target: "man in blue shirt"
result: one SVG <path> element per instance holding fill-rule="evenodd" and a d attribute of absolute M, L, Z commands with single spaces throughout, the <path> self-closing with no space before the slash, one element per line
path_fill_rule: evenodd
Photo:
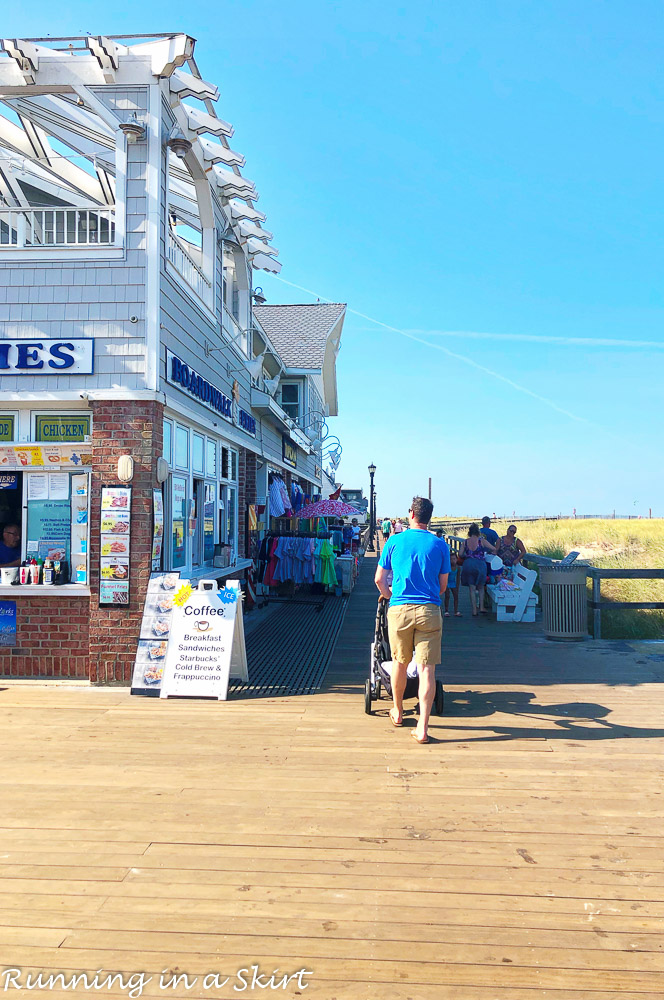
<path fill-rule="evenodd" d="M 390 711 L 390 719 L 395 727 L 403 724 L 403 697 L 407 676 L 407 667 L 414 655 L 418 666 L 420 713 L 418 726 L 410 733 L 418 743 L 428 743 L 428 725 L 435 692 L 435 667 L 441 660 L 442 625 L 441 608 L 441 595 L 445 592 L 450 565 L 449 549 L 445 541 L 431 534 L 428 529 L 434 506 L 427 498 L 414 497 L 409 514 L 409 531 L 394 535 L 385 543 L 375 576 L 375 582 L 383 598 L 389 600 L 388 619 L 389 640 L 392 653 L 392 671 L 393 707 Z M 391 570 L 393 577 L 391 589 L 387 582 Z"/>
<path fill-rule="evenodd" d="M 486 516 L 482 518 L 482 526 L 480 530 L 480 535 L 487 539 L 491 544 L 495 546 L 499 539 L 499 535 L 495 530 L 491 528 L 491 521 L 490 517 Z"/>

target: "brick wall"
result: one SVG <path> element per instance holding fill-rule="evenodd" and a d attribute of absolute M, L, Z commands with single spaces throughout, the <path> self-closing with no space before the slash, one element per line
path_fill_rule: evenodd
<path fill-rule="evenodd" d="M 0 676 L 19 678 L 88 678 L 89 608 L 89 597 L 39 596 L 22 596 L 17 595 L 17 643 L 15 647 L 0 650 Z"/>
<path fill-rule="evenodd" d="M 255 503 L 257 494 L 256 479 L 257 455 L 242 447 L 239 452 L 238 467 L 238 548 L 239 557 L 244 558 L 246 554 L 246 534 L 245 530 L 247 505 Z"/>
<path fill-rule="evenodd" d="M 93 402 L 93 470 L 91 488 L 90 576 L 91 580 L 89 655 L 91 684 L 130 683 L 147 586 L 151 570 L 152 526 L 152 489 L 158 486 L 156 479 L 156 459 L 162 452 L 163 430 L 163 404 L 154 401 L 126 400 Z M 127 606 L 99 606 L 100 503 L 102 486 L 118 486 L 117 471 L 118 458 L 125 453 L 134 458 L 134 476 L 132 481 L 130 549 L 130 600 Z"/>

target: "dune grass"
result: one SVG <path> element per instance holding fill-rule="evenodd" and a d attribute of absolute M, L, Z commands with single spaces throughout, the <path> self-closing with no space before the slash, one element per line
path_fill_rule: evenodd
<path fill-rule="evenodd" d="M 580 552 L 580 557 L 595 566 L 603 568 L 664 568 L 664 519 L 621 520 L 603 519 L 581 520 L 570 519 L 557 521 L 512 522 L 498 521 L 492 525 L 502 536 L 510 523 L 516 523 L 519 536 L 528 551 L 560 560 L 572 550 Z M 664 639 L 664 611 L 619 609 L 602 611 L 602 638 Z M 664 580 L 618 580 L 602 580 L 602 600 L 664 602 Z"/>

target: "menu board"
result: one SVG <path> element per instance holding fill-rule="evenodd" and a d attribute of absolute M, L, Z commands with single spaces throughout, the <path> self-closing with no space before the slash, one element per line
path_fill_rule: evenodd
<path fill-rule="evenodd" d="M 92 452 L 90 444 L 59 443 L 35 445 L 33 444 L 4 446 L 0 445 L 0 471 L 34 467 L 65 467 L 71 469 L 79 467 L 92 465 Z"/>
<path fill-rule="evenodd" d="M 129 570 L 131 507 L 131 487 L 102 487 L 101 499 L 100 550 L 100 584 L 99 601 L 100 605 L 127 605 L 129 601 Z"/>
<path fill-rule="evenodd" d="M 44 500 L 28 499 L 27 508 L 27 536 L 26 553 L 28 558 L 50 559 L 59 561 L 70 560 L 71 508 L 69 500 Z"/>
<path fill-rule="evenodd" d="M 163 495 L 161 489 L 153 489 L 153 535 L 152 554 L 151 558 L 152 562 L 152 571 L 159 570 L 161 563 L 161 558 L 163 546 L 164 530 L 164 510 Z"/>
<path fill-rule="evenodd" d="M 159 696 L 163 670 L 170 634 L 174 603 L 174 592 L 180 583 L 178 571 L 169 573 L 152 573 L 148 586 L 131 687 L 131 694 L 151 696 Z"/>
<path fill-rule="evenodd" d="M 227 699 L 231 660 L 240 592 L 238 581 L 228 581 L 225 589 L 213 591 L 194 591 L 180 587 L 174 596 L 175 607 L 172 623 L 173 641 L 167 646 L 160 695 L 161 699 L 171 696 Z"/>

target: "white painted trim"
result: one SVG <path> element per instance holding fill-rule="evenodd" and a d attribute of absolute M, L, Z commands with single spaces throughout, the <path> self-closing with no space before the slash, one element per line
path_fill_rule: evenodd
<path fill-rule="evenodd" d="M 0 390 L 0 402 L 6 402 L 24 407 L 37 403 L 41 405 L 57 401 L 67 402 L 85 400 L 153 400 L 161 402 L 165 402 L 165 396 L 163 392 L 143 389 L 132 390 L 128 389 L 87 389 L 83 383 L 79 390 L 58 390 L 26 391 Z"/>
<path fill-rule="evenodd" d="M 148 155 L 146 169 L 146 195 L 147 199 L 146 222 L 146 292 L 145 315 L 145 382 L 147 388 L 156 391 L 159 385 L 160 313 L 160 283 L 161 255 L 160 234 L 162 221 L 161 204 L 161 172 L 163 153 L 161 139 L 161 115 L 162 101 L 160 84 L 152 84 L 149 88 L 148 103 L 149 107 L 147 128 L 148 134 Z"/>
<path fill-rule="evenodd" d="M 61 597 L 70 599 L 75 596 L 84 597 L 90 597 L 90 588 L 82 584 L 66 584 L 58 586 L 45 586 L 41 584 L 34 585 L 0 585 L 0 596 L 15 598 L 40 596 L 49 597 Z"/>
<path fill-rule="evenodd" d="M 115 167 L 116 167 L 115 186 L 115 246 L 121 248 L 125 246 L 126 226 L 126 190 L 127 168 L 127 139 L 117 128 L 116 134 Z"/>
<path fill-rule="evenodd" d="M 19 262 L 25 264 L 46 263 L 50 264 L 62 261 L 72 261 L 77 264 L 88 261 L 93 262 L 101 260 L 125 260 L 125 249 L 120 246 L 109 246 L 92 249 L 88 247 L 78 249 L 74 247 L 48 250 L 41 248 L 26 248 L 10 251 L 0 248 L 0 264 Z"/>

